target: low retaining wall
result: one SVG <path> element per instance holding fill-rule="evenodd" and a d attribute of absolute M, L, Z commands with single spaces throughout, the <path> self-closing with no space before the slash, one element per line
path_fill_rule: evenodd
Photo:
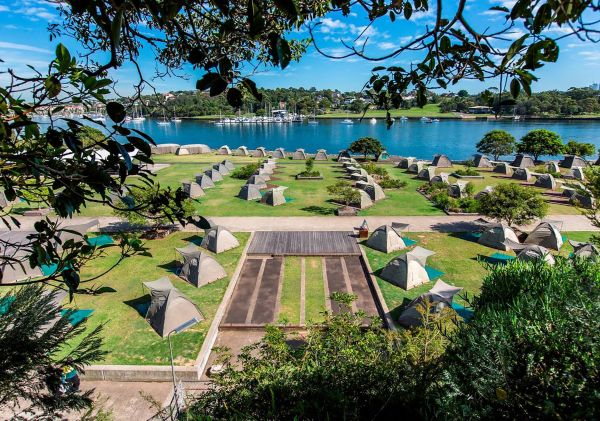
<path fill-rule="evenodd" d="M 95 365 L 86 367 L 85 374 L 80 375 L 83 380 L 106 381 L 133 382 L 172 382 L 171 366 L 115 365 Z M 197 366 L 174 366 L 176 380 L 191 382 L 197 382 L 199 379 Z"/>

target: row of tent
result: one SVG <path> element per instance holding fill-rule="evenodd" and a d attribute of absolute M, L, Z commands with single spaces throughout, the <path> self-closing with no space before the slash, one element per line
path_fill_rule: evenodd
<path fill-rule="evenodd" d="M 217 153 L 221 155 L 228 155 L 264 158 L 268 157 L 270 155 L 276 159 L 283 159 L 289 157 L 295 160 L 305 160 L 310 156 L 301 148 L 297 149 L 292 153 L 288 153 L 281 147 L 276 149 L 270 153 L 263 147 L 259 147 L 254 150 L 250 150 L 245 146 L 241 146 L 232 151 L 228 145 L 223 145 L 218 149 Z M 313 156 L 316 161 L 325 161 L 329 159 L 326 149 L 319 149 Z"/>
<path fill-rule="evenodd" d="M 229 174 L 235 167 L 232 162 L 228 160 L 221 161 L 222 162 L 215 164 L 210 168 L 205 169 L 202 173 L 195 175 L 195 180 L 193 181 L 186 180 L 182 182 L 182 187 L 183 191 L 189 198 L 194 199 L 201 197 L 205 195 L 205 190 L 215 187 L 215 182 L 222 181 L 224 176 Z"/>
<path fill-rule="evenodd" d="M 271 176 L 275 170 L 277 165 L 275 159 L 270 158 L 266 161 L 261 163 L 257 171 L 247 180 L 245 185 L 241 187 L 238 196 L 241 199 L 249 201 L 253 201 L 260 200 L 261 203 L 271 206 L 277 206 L 285 204 L 287 200 L 283 192 L 288 188 L 284 186 L 276 186 L 269 188 L 266 182 L 271 180 Z M 261 194 L 261 190 L 266 190 L 265 192 Z"/>
<path fill-rule="evenodd" d="M 345 157 L 339 157 L 338 161 L 342 166 L 349 178 L 354 181 L 354 185 L 360 194 L 360 198 L 359 202 L 352 204 L 359 209 L 364 209 L 371 206 L 376 202 L 385 199 L 385 194 L 383 189 L 367 171 L 363 168 L 361 168 L 357 161 L 353 158 Z"/>

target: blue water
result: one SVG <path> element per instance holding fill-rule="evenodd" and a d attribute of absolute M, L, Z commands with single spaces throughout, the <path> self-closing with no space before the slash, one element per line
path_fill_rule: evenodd
<path fill-rule="evenodd" d="M 476 144 L 484 134 L 493 129 L 502 129 L 511 133 L 517 140 L 532 129 L 544 128 L 557 132 L 566 141 L 572 139 L 582 142 L 590 142 L 600 148 L 600 121 L 479 121 L 443 120 L 438 123 L 427 124 L 416 120 L 397 122 L 388 130 L 382 119 L 375 124 L 371 124 L 367 121 L 350 125 L 343 124 L 338 120 L 321 121 L 316 125 L 298 123 L 286 124 L 243 124 L 219 126 L 209 122 L 197 121 L 185 121 L 164 126 L 157 125 L 154 120 L 147 120 L 141 124 L 134 125 L 152 136 L 157 143 L 204 143 L 215 149 L 225 144 L 232 148 L 244 145 L 251 149 L 262 146 L 271 151 L 280 146 L 287 150 L 303 148 L 310 153 L 322 148 L 333 154 L 345 148 L 354 140 L 364 136 L 371 136 L 379 139 L 391 154 L 429 158 L 440 152 L 447 154 L 452 159 L 466 159 L 476 152 Z"/>

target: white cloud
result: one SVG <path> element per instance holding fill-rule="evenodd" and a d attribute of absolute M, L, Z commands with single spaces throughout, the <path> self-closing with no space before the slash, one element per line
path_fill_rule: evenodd
<path fill-rule="evenodd" d="M 495 6 L 500 6 L 505 7 L 509 9 L 512 9 L 516 3 L 516 0 L 491 0 L 490 3 L 491 3 Z"/>
<path fill-rule="evenodd" d="M 0 5 L 0 12 L 4 12 L 9 10 L 10 9 L 6 6 Z"/>
<path fill-rule="evenodd" d="M 392 50 L 398 47 L 398 45 L 392 42 L 382 42 L 378 44 L 377 43 L 378 48 L 382 50 Z"/>
<path fill-rule="evenodd" d="M 582 51 L 578 53 L 581 56 L 587 61 L 600 61 L 600 51 Z"/>
<path fill-rule="evenodd" d="M 9 42 L 0 41 L 0 49 L 9 49 L 14 50 L 27 51 L 45 53 L 51 54 L 52 52 L 48 50 L 29 45 Z"/>
<path fill-rule="evenodd" d="M 32 21 L 36 21 L 40 19 L 48 21 L 53 22 L 58 20 L 58 16 L 55 12 L 54 14 L 52 9 L 48 9 L 44 7 L 28 7 L 26 6 L 15 9 L 13 12 L 18 14 L 25 15 L 28 19 Z M 25 2 L 26 5 L 32 3 L 28 2 Z"/>
<path fill-rule="evenodd" d="M 347 28 L 347 24 L 339 20 L 330 18 L 322 18 L 321 21 L 322 25 L 321 26 L 332 30 L 339 29 L 343 29 Z"/>
<path fill-rule="evenodd" d="M 519 29 L 516 29 L 501 35 L 502 39 L 503 38 L 514 40 L 521 38 L 524 34 L 525 36 L 525 32 Z"/>

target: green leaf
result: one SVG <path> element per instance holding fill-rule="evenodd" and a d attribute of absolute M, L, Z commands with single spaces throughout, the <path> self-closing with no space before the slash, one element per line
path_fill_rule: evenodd
<path fill-rule="evenodd" d="M 413 11 L 413 9 L 411 3 L 407 2 L 404 3 L 403 13 L 406 20 L 408 20 L 411 18 Z"/>
<path fill-rule="evenodd" d="M 120 123 L 124 120 L 126 116 L 126 112 L 124 107 L 122 104 L 115 102 L 109 102 L 106 106 L 106 110 L 108 115 L 114 123 Z"/>
<path fill-rule="evenodd" d="M 209 93 L 210 97 L 216 96 L 224 92 L 227 88 L 228 84 L 226 80 L 219 76 L 213 83 L 210 88 Z"/>
<path fill-rule="evenodd" d="M 299 11 L 296 3 L 292 0 L 274 0 L 275 6 L 285 14 L 292 19 L 296 19 L 298 17 Z"/>
<path fill-rule="evenodd" d="M 518 79 L 514 78 L 513 78 L 510 84 L 510 91 L 511 95 L 514 99 L 518 98 L 520 92 L 520 88 L 521 86 Z"/>
<path fill-rule="evenodd" d="M 244 87 L 250 91 L 250 92 L 257 101 L 262 101 L 263 97 L 263 95 L 259 92 L 255 83 L 255 82 L 250 79 L 246 78 L 243 78 L 241 82 Z"/>
<path fill-rule="evenodd" d="M 230 88 L 227 93 L 227 100 L 228 102 L 232 107 L 239 108 L 243 105 L 243 97 L 242 93 L 239 89 L 235 88 Z"/>
<path fill-rule="evenodd" d="M 196 85 L 196 89 L 203 91 L 211 87 L 215 81 L 216 81 L 221 78 L 219 74 L 210 72 L 205 74 L 202 78 L 197 81 Z"/>
<path fill-rule="evenodd" d="M 58 78 L 54 77 L 55 76 L 50 76 L 44 81 L 44 86 L 50 98 L 54 98 L 60 94 L 62 87 L 61 83 Z"/>
<path fill-rule="evenodd" d="M 279 59 L 280 66 L 283 70 L 288 66 L 291 60 L 291 52 L 288 41 L 280 37 L 277 43 L 277 51 Z"/>
<path fill-rule="evenodd" d="M 146 155 L 149 156 L 151 155 L 151 147 L 149 143 L 142 139 L 136 136 L 127 136 L 127 139 L 131 145 L 132 145 Z"/>

